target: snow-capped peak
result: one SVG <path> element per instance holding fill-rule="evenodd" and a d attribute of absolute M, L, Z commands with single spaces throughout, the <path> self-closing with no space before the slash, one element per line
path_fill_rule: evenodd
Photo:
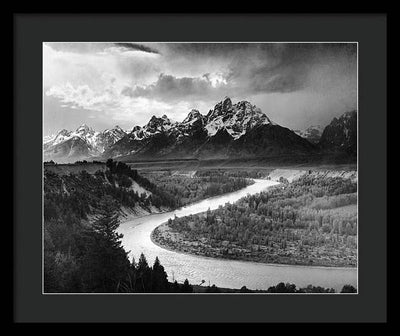
<path fill-rule="evenodd" d="M 81 125 L 77 128 L 75 132 L 78 133 L 85 133 L 89 132 L 93 133 L 94 132 L 92 128 L 91 128 L 85 124 L 83 124 Z"/>
<path fill-rule="evenodd" d="M 162 119 L 166 122 L 164 123 L 171 123 L 171 120 L 167 117 L 168 116 L 164 114 L 161 118 Z"/>
<path fill-rule="evenodd" d="M 118 125 L 114 126 L 114 127 L 110 129 L 106 129 L 103 133 L 111 133 L 116 134 L 127 133 L 119 126 Z"/>
<path fill-rule="evenodd" d="M 187 116 L 183 121 L 182 123 L 185 124 L 192 123 L 199 119 L 201 119 L 203 117 L 199 111 L 195 109 L 192 109 Z"/>
<path fill-rule="evenodd" d="M 134 140 L 141 140 L 145 138 L 147 138 L 155 134 L 170 130 L 173 125 L 173 124 L 169 118 L 165 115 L 164 114 L 161 118 L 154 115 L 153 115 L 149 121 L 146 125 L 142 127 L 138 126 L 133 127 L 132 131 L 130 133 Z"/>
<path fill-rule="evenodd" d="M 209 136 L 212 136 L 216 134 L 218 130 L 225 129 L 235 140 L 239 138 L 249 130 L 256 126 L 264 124 L 273 124 L 266 114 L 261 111 L 261 109 L 251 104 L 247 101 L 240 101 L 237 103 L 232 105 L 231 99 L 229 97 L 225 97 L 225 99 L 217 104 L 214 109 L 209 112 L 207 116 L 207 123 L 206 128 Z"/>
<path fill-rule="evenodd" d="M 156 131 L 161 131 L 165 130 L 165 128 L 171 124 L 171 122 L 166 115 L 164 115 L 160 118 L 153 115 L 149 122 L 147 124 L 144 128 L 149 131 L 151 132 Z"/>
<path fill-rule="evenodd" d="M 123 129 L 118 125 L 116 125 L 112 128 L 115 130 L 123 131 Z"/>
<path fill-rule="evenodd" d="M 60 130 L 57 134 L 57 135 L 61 135 L 65 136 L 71 133 L 71 132 L 65 129 Z"/>
<path fill-rule="evenodd" d="M 59 144 L 67 141 L 71 139 L 80 139 L 86 142 L 89 151 L 94 153 L 94 154 L 103 152 L 105 148 L 110 146 L 119 140 L 126 135 L 126 132 L 122 130 L 119 126 L 100 132 L 95 131 L 90 127 L 85 124 L 81 124 L 76 130 L 72 132 L 65 129 L 60 130 L 55 136 L 48 136 L 44 138 L 44 144 L 46 148 L 54 147 Z"/>
<path fill-rule="evenodd" d="M 45 142 L 44 140 L 44 144 L 51 145 L 55 145 L 59 143 L 63 142 L 67 140 L 71 137 L 72 132 L 69 131 L 65 129 L 61 129 L 61 130 L 56 133 L 58 134 L 48 137 L 47 138 Z"/>
<path fill-rule="evenodd" d="M 52 134 L 50 135 L 44 136 L 43 139 L 43 144 L 45 144 L 51 141 L 55 138 L 56 135 Z"/>
<path fill-rule="evenodd" d="M 232 103 L 231 99 L 227 96 L 226 95 L 223 101 L 222 100 L 222 105 L 224 110 L 230 110 L 232 107 Z"/>

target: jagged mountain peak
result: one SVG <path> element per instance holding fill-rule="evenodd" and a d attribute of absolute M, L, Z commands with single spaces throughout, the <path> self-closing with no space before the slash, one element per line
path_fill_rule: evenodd
<path fill-rule="evenodd" d="M 106 129 L 103 133 L 104 134 L 110 133 L 119 134 L 126 134 L 126 133 L 120 126 L 116 125 L 114 127 L 110 129 Z"/>
<path fill-rule="evenodd" d="M 148 123 L 149 125 L 149 123 L 160 122 L 165 123 L 169 123 L 171 122 L 167 115 L 164 114 L 162 117 L 158 117 L 154 115 L 151 117 Z"/>
<path fill-rule="evenodd" d="M 228 114 L 232 111 L 232 102 L 230 98 L 225 96 L 224 100 L 223 100 L 219 102 L 215 105 L 214 109 L 210 110 L 207 116 L 207 121 L 210 121 L 220 116 Z"/>
<path fill-rule="evenodd" d="M 162 119 L 160 118 L 159 118 L 154 115 L 150 118 L 149 122 L 153 122 L 159 120 L 157 119 Z"/>
<path fill-rule="evenodd" d="M 240 101 L 235 104 L 234 105 L 229 97 L 225 97 L 225 99 L 217 104 L 214 109 L 209 112 L 207 116 L 207 123 L 206 128 L 209 136 L 214 136 L 221 128 L 225 128 L 230 135 L 236 140 L 246 133 L 250 129 L 257 126 L 265 124 L 273 124 L 266 114 L 261 111 L 261 109 L 247 101 Z"/>
<path fill-rule="evenodd" d="M 182 122 L 184 124 L 190 123 L 196 120 L 204 118 L 203 117 L 203 115 L 196 109 L 192 109 L 187 116 Z"/>
<path fill-rule="evenodd" d="M 83 124 L 79 126 L 76 130 L 76 132 L 80 132 L 85 131 L 85 132 L 92 131 L 94 130 L 88 126 L 89 125 Z"/>
<path fill-rule="evenodd" d="M 353 111 L 349 111 L 345 112 L 339 116 L 334 118 L 333 119 L 331 123 L 345 123 L 351 119 L 357 117 L 357 113 L 354 109 Z"/>
<path fill-rule="evenodd" d="M 131 133 L 134 133 L 135 131 L 139 131 L 141 128 L 142 127 L 137 125 L 133 127 L 131 131 Z"/>
<path fill-rule="evenodd" d="M 322 134 L 321 138 L 319 142 L 319 146 L 325 150 L 336 151 L 344 151 L 350 154 L 355 155 L 357 152 L 357 111 L 353 110 L 354 111 L 345 112 L 340 116 L 334 118 L 330 124 L 326 126 Z"/>
<path fill-rule="evenodd" d="M 357 111 L 353 110 L 354 111 L 349 111 L 344 113 L 343 115 L 339 117 L 339 120 L 348 121 L 357 117 Z"/>
<path fill-rule="evenodd" d="M 170 125 L 171 123 L 170 119 L 165 115 L 164 115 L 161 117 L 156 117 L 154 114 L 146 125 L 143 127 L 149 130 L 156 130 L 160 131 L 164 130 L 165 126 Z"/>
<path fill-rule="evenodd" d="M 231 99 L 227 96 L 225 96 L 222 102 L 222 105 L 225 110 L 228 110 L 232 108 L 232 103 Z"/>
<path fill-rule="evenodd" d="M 64 141 L 64 139 L 65 139 L 70 136 L 71 132 L 65 129 L 62 129 L 57 132 L 57 133 L 46 136 L 43 139 L 43 144 L 47 146 L 48 146 L 54 143 Z"/>
<path fill-rule="evenodd" d="M 71 133 L 71 132 L 66 129 L 62 129 L 56 134 L 59 135 L 67 135 Z"/>
<path fill-rule="evenodd" d="M 143 127 L 137 126 L 133 127 L 130 133 L 130 138 L 134 140 L 140 140 L 151 137 L 156 134 L 168 131 L 175 126 L 176 123 L 174 123 L 169 119 L 167 115 L 164 114 L 161 118 L 154 115 L 150 118 L 149 122 Z"/>
<path fill-rule="evenodd" d="M 167 122 L 171 122 L 171 121 L 167 116 L 165 113 L 161 118 L 162 119 Z"/>
<path fill-rule="evenodd" d="M 357 112 L 356 110 L 350 110 L 352 111 L 348 111 L 344 113 L 343 114 L 341 117 L 345 117 L 345 118 L 354 116 L 358 113 Z"/>

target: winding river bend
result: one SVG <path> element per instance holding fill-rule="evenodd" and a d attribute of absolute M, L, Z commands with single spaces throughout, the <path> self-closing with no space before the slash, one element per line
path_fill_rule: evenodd
<path fill-rule="evenodd" d="M 232 203 L 249 194 L 254 194 L 265 190 L 278 183 L 270 180 L 256 180 L 254 184 L 238 191 L 206 199 L 179 209 L 165 213 L 149 215 L 122 223 L 118 231 L 124 235 L 122 242 L 125 250 L 130 251 L 130 258 L 134 257 L 137 262 L 141 253 L 144 253 L 149 263 L 152 264 L 157 255 L 167 273 L 170 281 L 175 280 L 182 282 L 187 278 L 191 284 L 199 284 L 203 279 L 207 284 L 214 284 L 219 287 L 232 288 L 240 288 L 245 285 L 248 289 L 266 289 L 281 282 L 295 283 L 297 287 L 304 287 L 310 284 L 317 286 L 333 288 L 339 291 L 346 283 L 357 287 L 357 268 L 342 268 L 307 266 L 277 265 L 243 261 L 223 260 L 186 254 L 167 250 L 156 245 L 150 240 L 151 232 L 158 226 L 175 216 L 180 217 L 207 211 L 208 207 L 212 210 L 228 202 Z"/>

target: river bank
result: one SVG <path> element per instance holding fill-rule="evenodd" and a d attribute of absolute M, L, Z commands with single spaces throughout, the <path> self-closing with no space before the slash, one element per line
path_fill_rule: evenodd
<path fill-rule="evenodd" d="M 151 241 L 158 246 L 173 252 L 177 252 L 189 255 L 224 260 L 231 260 L 260 263 L 269 265 L 294 266 L 307 266 L 335 268 L 350 269 L 358 267 L 342 261 L 337 262 L 330 260 L 326 260 L 310 259 L 298 258 L 291 256 L 286 257 L 275 254 L 270 254 L 256 253 L 260 251 L 247 250 L 236 246 L 226 247 L 230 245 L 216 247 L 212 247 L 205 241 L 188 241 L 182 238 L 178 233 L 174 232 L 169 228 L 167 223 L 163 223 L 152 231 L 151 236 Z"/>
<path fill-rule="evenodd" d="M 222 256 L 222 257 L 217 254 L 213 255 L 207 254 L 195 253 L 184 250 L 180 250 L 169 247 L 171 246 L 161 244 L 155 239 L 153 233 L 159 228 L 165 225 L 167 223 L 163 223 L 158 227 L 153 230 L 150 237 L 152 243 L 160 248 L 171 252 L 175 252 L 189 256 L 197 258 L 213 260 L 228 261 L 242 261 L 248 263 L 261 264 L 270 266 L 285 267 L 308 267 L 306 268 L 312 267 L 321 269 L 325 268 L 326 269 L 351 270 L 356 269 L 356 266 L 352 267 L 344 266 L 333 266 L 315 263 L 311 264 L 302 263 L 298 263 L 272 262 L 268 262 L 260 261 L 249 259 L 241 259 L 239 258 L 235 259 L 229 258 Z"/>
<path fill-rule="evenodd" d="M 302 266 L 270 264 L 224 259 L 210 258 L 172 251 L 159 246 L 151 240 L 151 233 L 157 227 L 176 216 L 182 217 L 206 211 L 208 209 L 213 210 L 228 202 L 233 203 L 248 194 L 254 194 L 265 190 L 271 186 L 279 184 L 277 182 L 268 180 L 255 180 L 255 184 L 238 191 L 204 200 L 176 210 L 158 214 L 154 214 L 123 223 L 119 227 L 118 232 L 123 234 L 122 243 L 126 251 L 130 251 L 129 256 L 137 261 L 141 253 L 145 254 L 150 265 L 157 256 L 164 267 L 170 281 L 182 282 L 187 278 L 191 283 L 198 284 L 203 280 L 222 288 L 240 288 L 244 286 L 250 289 L 266 290 L 270 287 L 282 282 L 294 283 L 299 287 L 305 287 L 310 284 L 327 288 L 333 288 L 339 292 L 345 283 L 357 287 L 357 268 Z"/>
<path fill-rule="evenodd" d="M 336 195 L 337 192 L 353 192 L 355 184 L 348 182 L 357 175 L 353 172 L 309 172 L 298 170 L 275 170 L 268 176 L 276 181 L 283 179 L 291 182 L 298 180 L 295 184 L 283 184 L 271 192 L 270 196 L 261 195 L 243 199 L 233 206 L 223 207 L 211 213 L 198 213 L 191 216 L 176 218 L 155 228 L 151 235 L 152 241 L 165 248 L 175 251 L 199 256 L 273 264 L 336 267 L 357 267 L 357 246 L 354 242 L 357 233 L 354 228 L 354 220 L 357 215 L 357 194 Z M 312 181 L 314 192 L 320 195 L 321 191 L 326 192 L 328 182 L 331 192 L 337 196 L 315 198 L 310 192 L 310 181 Z M 302 197 L 292 195 L 307 195 L 306 203 Z M 326 207 L 315 209 L 316 205 Z M 332 224 L 333 219 L 337 222 Z"/>

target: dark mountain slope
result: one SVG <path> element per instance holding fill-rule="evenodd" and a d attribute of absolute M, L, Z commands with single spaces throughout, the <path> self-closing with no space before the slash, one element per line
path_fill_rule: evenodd
<path fill-rule="evenodd" d="M 323 132 L 319 143 L 319 147 L 322 151 L 329 152 L 340 152 L 345 153 L 351 155 L 357 155 L 357 111 L 350 111 L 352 112 L 347 112 L 338 118 L 334 118 L 330 124 L 326 126 Z"/>
<path fill-rule="evenodd" d="M 275 124 L 267 124 L 252 129 L 232 144 L 232 152 L 236 154 L 246 154 L 250 156 L 263 156 L 287 154 L 313 154 L 317 152 L 317 148 L 305 139 L 299 136 L 289 129 Z"/>

